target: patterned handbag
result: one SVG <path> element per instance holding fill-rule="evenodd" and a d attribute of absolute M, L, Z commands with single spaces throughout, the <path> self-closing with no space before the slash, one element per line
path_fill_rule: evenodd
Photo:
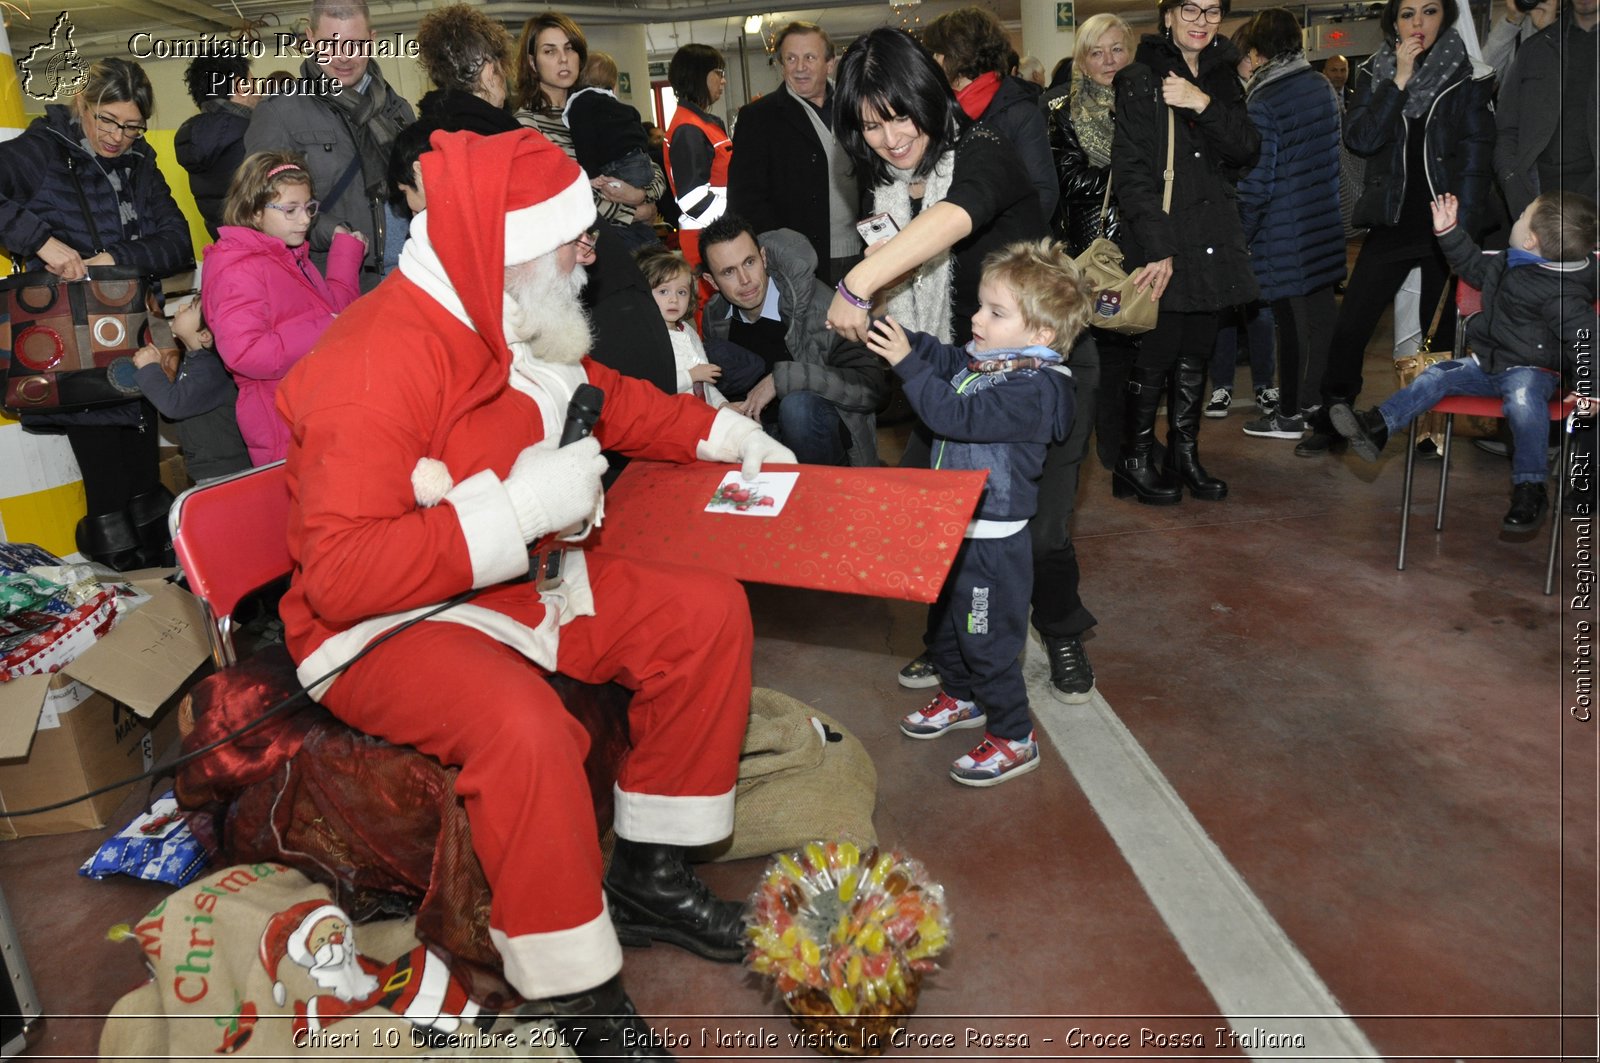
<path fill-rule="evenodd" d="M 129 401 L 139 396 L 131 357 L 140 347 L 151 343 L 163 352 L 163 363 L 178 357 L 172 333 L 156 302 L 156 285 L 125 266 L 91 266 L 85 279 L 70 282 L 44 271 L 21 273 L 0 281 L 0 291 L 9 320 L 0 331 L 0 347 L 8 358 L 4 407 L 14 411 L 74 411 Z"/>

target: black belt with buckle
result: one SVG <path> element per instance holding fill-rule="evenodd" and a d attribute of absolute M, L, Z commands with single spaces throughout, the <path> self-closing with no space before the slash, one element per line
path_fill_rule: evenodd
<path fill-rule="evenodd" d="M 530 553 L 529 577 L 541 592 L 558 589 L 563 581 L 563 561 L 568 547 L 551 545 Z"/>

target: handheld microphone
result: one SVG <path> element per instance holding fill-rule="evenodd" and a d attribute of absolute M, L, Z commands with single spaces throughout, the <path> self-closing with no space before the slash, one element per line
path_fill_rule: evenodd
<path fill-rule="evenodd" d="M 604 397 L 603 391 L 591 384 L 585 383 L 577 387 L 569 404 L 566 420 L 558 445 L 562 447 L 591 435 L 603 407 Z"/>

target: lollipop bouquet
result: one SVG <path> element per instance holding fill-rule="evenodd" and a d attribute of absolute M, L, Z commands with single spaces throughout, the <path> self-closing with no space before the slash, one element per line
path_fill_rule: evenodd
<path fill-rule="evenodd" d="M 950 941 L 950 922 L 941 886 L 929 881 L 924 866 L 899 851 L 861 850 L 851 842 L 811 842 L 798 852 L 776 856 L 750 903 L 748 967 L 771 980 L 812 1047 L 836 1055 L 878 1054 L 888 1047 L 892 1033 L 915 1007 L 922 975 L 936 968 L 934 959 Z"/>

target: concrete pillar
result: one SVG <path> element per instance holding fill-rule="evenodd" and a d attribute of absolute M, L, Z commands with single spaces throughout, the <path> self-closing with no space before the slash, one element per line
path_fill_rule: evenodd
<path fill-rule="evenodd" d="M 646 35 L 643 23 L 638 24 L 585 27 L 585 34 L 591 51 L 598 50 L 607 52 L 616 60 L 619 72 L 618 99 L 635 107 L 645 120 L 656 121 L 650 84 Z"/>
<path fill-rule="evenodd" d="M 1020 10 L 1021 34 L 1020 55 L 1034 55 L 1044 63 L 1047 78 L 1060 60 L 1071 55 L 1075 44 L 1076 9 L 1082 6 L 1083 0 L 1021 0 Z"/>

